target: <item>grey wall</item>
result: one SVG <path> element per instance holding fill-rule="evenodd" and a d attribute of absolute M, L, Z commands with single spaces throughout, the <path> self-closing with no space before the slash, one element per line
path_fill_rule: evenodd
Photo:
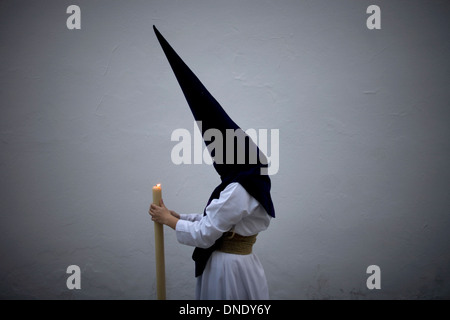
<path fill-rule="evenodd" d="M 161 181 L 166 205 L 179 212 L 201 212 L 209 195 L 220 180 L 210 165 L 172 165 L 170 154 L 175 143 L 169 137 L 177 127 L 193 131 L 193 118 L 152 30 L 154 23 L 242 128 L 280 129 L 280 171 L 272 177 L 276 217 L 267 231 L 259 235 L 255 249 L 265 267 L 272 299 L 379 299 L 450 298 L 450 196 L 450 161 L 449 20 L 450 6 L 444 1 L 76 1 L 1 1 L 0 6 L 0 182 L 0 298 L 101 299 L 155 299 L 153 225 L 147 213 L 153 184 Z M 178 244 L 174 232 L 165 228 L 167 291 L 168 299 L 192 299 L 194 295 L 192 248 Z M 66 29 L 66 9 L 71 3 L 81 6 L 81 30 Z M 366 9 L 371 3 L 381 6 L 381 30 L 366 29 Z M 81 267 L 81 290 L 66 289 L 66 268 L 73 263 Z M 381 290 L 371 290 L 366 287 L 366 268 L 373 263 L 381 267 Z"/>

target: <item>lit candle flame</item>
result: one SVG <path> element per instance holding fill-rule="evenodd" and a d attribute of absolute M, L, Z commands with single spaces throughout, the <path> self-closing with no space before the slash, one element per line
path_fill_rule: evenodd
<path fill-rule="evenodd" d="M 155 186 L 160 187 L 161 187 L 161 184 L 158 184 Z"/>

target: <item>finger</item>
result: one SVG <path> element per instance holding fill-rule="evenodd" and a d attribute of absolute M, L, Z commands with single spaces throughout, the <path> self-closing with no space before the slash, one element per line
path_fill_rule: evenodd
<path fill-rule="evenodd" d="M 155 204 L 151 204 L 151 209 L 156 210 L 161 208 L 161 207 Z"/>
<path fill-rule="evenodd" d="M 162 198 L 161 198 L 160 202 L 160 206 L 164 208 L 166 208 L 164 202 Z"/>

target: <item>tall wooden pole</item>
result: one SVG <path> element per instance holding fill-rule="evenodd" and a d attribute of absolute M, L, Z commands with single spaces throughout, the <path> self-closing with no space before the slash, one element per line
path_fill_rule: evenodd
<path fill-rule="evenodd" d="M 163 225 L 157 222 L 154 222 L 155 246 L 156 273 L 156 278 L 157 300 L 166 300 L 165 272 L 165 267 L 164 244 L 164 234 Z M 153 194 L 153 204 L 160 206 L 160 201 L 162 197 L 162 193 L 160 183 L 152 188 Z"/>

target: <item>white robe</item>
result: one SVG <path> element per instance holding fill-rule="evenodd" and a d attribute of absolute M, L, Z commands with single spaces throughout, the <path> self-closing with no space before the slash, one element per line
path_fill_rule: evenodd
<path fill-rule="evenodd" d="M 176 235 L 179 243 L 204 248 L 210 247 L 224 233 L 234 228 L 235 232 L 243 236 L 250 236 L 266 230 L 269 225 L 271 218 L 257 200 L 252 197 L 239 183 L 230 183 L 220 194 L 219 199 L 213 199 L 206 209 L 207 215 L 199 214 L 181 214 L 176 227 Z M 269 299 L 268 288 L 264 270 L 257 256 L 253 253 L 246 255 L 231 254 L 218 251 L 214 251 L 211 256 L 202 275 L 197 278 L 196 299 L 211 299 L 218 300 L 233 299 L 237 300 L 244 299 Z"/>

